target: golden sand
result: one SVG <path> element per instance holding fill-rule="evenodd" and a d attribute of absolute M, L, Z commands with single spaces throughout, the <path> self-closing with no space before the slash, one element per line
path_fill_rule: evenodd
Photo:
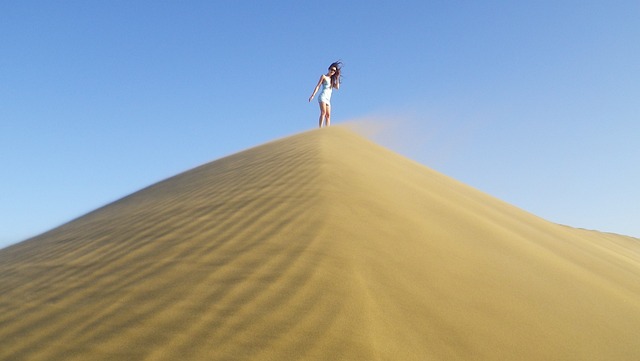
<path fill-rule="evenodd" d="M 339 127 L 306 132 L 232 155 L 165 180 L 42 235 L 0 251 L 0 360 L 541 360 L 640 360 L 640 239 L 570 228 L 545 221 L 398 155 Z"/>

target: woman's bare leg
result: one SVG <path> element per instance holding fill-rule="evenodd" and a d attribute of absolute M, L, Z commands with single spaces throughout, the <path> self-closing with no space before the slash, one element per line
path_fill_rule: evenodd
<path fill-rule="evenodd" d="M 325 103 L 321 102 L 319 104 L 320 108 L 319 127 L 320 128 L 322 127 L 324 123 L 329 121 L 329 105 Z"/>

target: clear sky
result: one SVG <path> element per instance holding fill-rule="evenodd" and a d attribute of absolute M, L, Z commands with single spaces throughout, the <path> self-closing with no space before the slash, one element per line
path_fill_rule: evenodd
<path fill-rule="evenodd" d="M 20 1 L 0 1 L 0 247 L 34 236 L 163 179 L 215 159 L 317 126 L 318 105 L 307 101 L 319 77 L 335 59 L 344 61 L 343 85 L 332 97 L 333 124 L 367 120 L 377 131 L 374 140 L 418 162 L 550 221 L 577 227 L 640 236 L 640 1 L 605 0 L 478 1 L 474 0 L 350 1 Z"/>

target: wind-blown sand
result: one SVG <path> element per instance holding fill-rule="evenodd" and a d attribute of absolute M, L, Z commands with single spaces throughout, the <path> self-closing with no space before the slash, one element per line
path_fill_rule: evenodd
<path fill-rule="evenodd" d="M 160 182 L 42 235 L 0 251 L 0 360 L 640 360 L 640 240 L 630 237 L 569 228 L 545 221 L 398 155 L 339 127 L 306 132 L 232 155 Z"/>

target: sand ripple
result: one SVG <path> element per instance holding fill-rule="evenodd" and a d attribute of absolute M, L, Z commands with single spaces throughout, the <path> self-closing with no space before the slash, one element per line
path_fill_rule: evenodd
<path fill-rule="evenodd" d="M 633 238 L 574 229 L 547 222 L 388 151 L 344 129 L 332 128 L 308 132 L 273 142 L 212 162 L 151 186 L 42 235 L 0 251 L 0 360 L 444 360 L 551 359 L 636 360 L 640 358 L 640 281 L 640 242 Z"/>

